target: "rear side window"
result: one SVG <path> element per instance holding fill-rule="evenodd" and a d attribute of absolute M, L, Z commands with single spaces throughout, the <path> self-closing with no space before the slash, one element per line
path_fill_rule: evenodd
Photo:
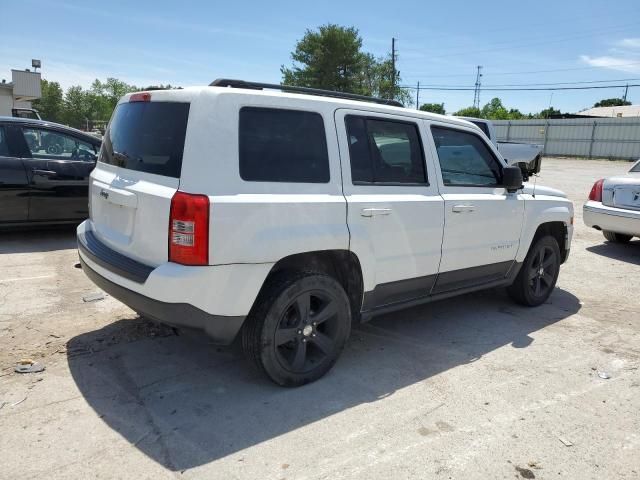
<path fill-rule="evenodd" d="M 9 151 L 7 139 L 5 134 L 4 127 L 0 126 L 0 156 L 9 156 Z"/>
<path fill-rule="evenodd" d="M 413 123 L 361 117 L 350 115 L 345 118 L 349 145 L 352 179 L 353 184 L 414 184 L 423 185 L 427 184 L 423 151 L 417 126 Z"/>
<path fill-rule="evenodd" d="M 130 102 L 118 104 L 103 140 L 103 147 L 99 161 L 132 170 L 179 178 L 180 176 L 189 109 L 189 103 L 163 102 Z"/>
<path fill-rule="evenodd" d="M 323 118 L 317 113 L 291 110 L 251 107 L 243 107 L 240 111 L 239 134 L 239 165 L 241 178 L 246 181 L 316 183 L 328 183 L 330 179 L 328 153 Z"/>
<path fill-rule="evenodd" d="M 431 129 L 436 147 L 444 185 L 451 186 L 499 186 L 502 182 L 502 167 L 483 140 L 477 135 L 464 131 L 449 128 L 432 126 Z"/>

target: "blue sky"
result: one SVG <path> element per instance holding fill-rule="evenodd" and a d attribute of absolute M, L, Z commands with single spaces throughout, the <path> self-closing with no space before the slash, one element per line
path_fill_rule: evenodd
<path fill-rule="evenodd" d="M 306 30 L 329 22 L 359 28 L 365 50 L 381 56 L 390 50 L 391 37 L 397 37 L 398 65 L 404 84 L 474 86 L 476 65 L 484 65 L 483 85 L 496 85 L 611 80 L 640 78 L 640 3 L 636 0 L 603 1 L 581 0 L 523 2 L 511 1 L 386 2 L 324 1 L 311 2 L 203 1 L 163 1 L 23 0 L 2 3 L 3 28 L 0 49 L 0 78 L 10 78 L 10 68 L 29 68 L 31 58 L 42 59 L 44 78 L 60 82 L 65 88 L 76 84 L 87 86 L 96 78 L 116 77 L 139 86 L 162 83 L 185 86 L 206 84 L 219 76 L 279 83 L 281 64 L 290 65 L 290 52 Z M 549 92 L 481 92 L 481 103 L 499 95 L 506 106 L 519 108 L 522 112 L 539 111 L 551 103 L 560 110 L 574 112 L 590 106 L 599 99 L 622 95 L 622 89 L 563 91 Z M 473 92 L 420 91 L 420 102 L 444 102 L 448 112 L 472 104 Z M 640 86 L 629 90 L 628 99 L 640 104 Z"/>

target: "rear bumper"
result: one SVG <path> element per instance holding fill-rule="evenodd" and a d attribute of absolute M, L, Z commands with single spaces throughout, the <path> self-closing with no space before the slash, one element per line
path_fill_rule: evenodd
<path fill-rule="evenodd" d="M 640 236 L 640 211 L 637 211 L 606 206 L 599 202 L 591 201 L 587 201 L 583 208 L 583 218 L 586 226 L 595 228 L 599 230 L 605 230 L 617 233 L 626 234 L 634 236 Z"/>
<path fill-rule="evenodd" d="M 169 303 L 153 299 L 128 289 L 108 280 L 89 267 L 80 255 L 80 262 L 84 272 L 90 280 L 104 291 L 143 316 L 156 321 L 173 326 L 192 328 L 205 331 L 217 344 L 226 345 L 232 343 L 245 320 L 245 316 L 222 316 L 209 314 L 191 305 L 184 303 Z"/>
<path fill-rule="evenodd" d="M 78 227 L 78 251 L 84 271 L 93 282 L 108 293 L 141 314 L 170 325 L 202 329 L 210 335 L 216 343 L 225 344 L 232 342 L 249 312 L 273 264 L 237 264 L 195 267 L 166 262 L 156 266 L 145 265 L 131 259 L 102 242 L 92 231 L 91 221 L 87 220 Z"/>

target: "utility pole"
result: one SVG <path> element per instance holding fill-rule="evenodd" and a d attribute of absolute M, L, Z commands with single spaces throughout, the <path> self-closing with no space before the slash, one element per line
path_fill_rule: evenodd
<path fill-rule="evenodd" d="M 392 84 L 391 93 L 391 98 L 393 98 L 395 92 L 396 74 L 395 57 L 396 59 L 395 48 L 395 39 L 396 38 L 392 37 L 392 81 L 391 86 Z"/>
<path fill-rule="evenodd" d="M 419 99 L 420 87 L 420 83 L 419 80 L 417 84 L 416 95 L 416 109 L 420 110 L 419 109 Z"/>
<path fill-rule="evenodd" d="M 483 67 L 479 65 L 477 67 L 477 72 L 475 85 L 474 96 L 474 101 L 473 105 L 474 107 L 479 109 L 480 107 L 480 96 L 481 80 L 482 74 L 481 72 Z"/>
<path fill-rule="evenodd" d="M 625 88 L 624 96 L 623 97 L 623 101 L 626 102 L 627 98 L 628 91 L 629 85 L 627 84 Z"/>

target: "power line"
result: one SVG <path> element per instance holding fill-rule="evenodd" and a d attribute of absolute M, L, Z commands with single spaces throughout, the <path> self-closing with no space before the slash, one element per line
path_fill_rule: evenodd
<path fill-rule="evenodd" d="M 606 67 L 600 66 L 588 66 L 584 67 L 580 67 L 557 69 L 511 72 L 493 72 L 486 75 L 490 76 L 505 75 L 520 75 L 524 74 L 549 73 L 584 70 L 595 69 L 601 69 Z M 431 78 L 465 77 L 469 77 L 469 73 L 460 74 L 429 75 L 427 75 Z M 640 62 L 629 63 L 613 64 L 607 65 L 607 68 L 616 67 L 635 66 L 640 64 Z"/>
<path fill-rule="evenodd" d="M 570 90 L 578 90 L 601 89 L 616 88 L 635 87 L 639 87 L 640 84 L 625 84 L 621 85 L 603 85 L 593 86 L 571 87 L 558 87 L 536 88 L 483 88 L 484 91 L 547 91 Z M 475 91 L 476 87 L 436 87 L 420 86 L 420 90 L 449 91 Z M 415 89 L 418 87 L 406 85 L 402 88 Z"/>
<path fill-rule="evenodd" d="M 617 82 L 638 81 L 640 78 L 627 78 L 623 79 L 600 80 L 588 81 L 565 82 L 545 83 L 531 83 L 509 84 L 485 84 L 483 88 L 496 87 L 523 87 L 546 86 L 569 85 L 587 84 L 602 83 Z M 423 84 L 423 87 L 441 87 L 450 88 L 455 87 L 466 88 L 471 86 L 467 84 L 463 85 L 428 84 Z"/>

